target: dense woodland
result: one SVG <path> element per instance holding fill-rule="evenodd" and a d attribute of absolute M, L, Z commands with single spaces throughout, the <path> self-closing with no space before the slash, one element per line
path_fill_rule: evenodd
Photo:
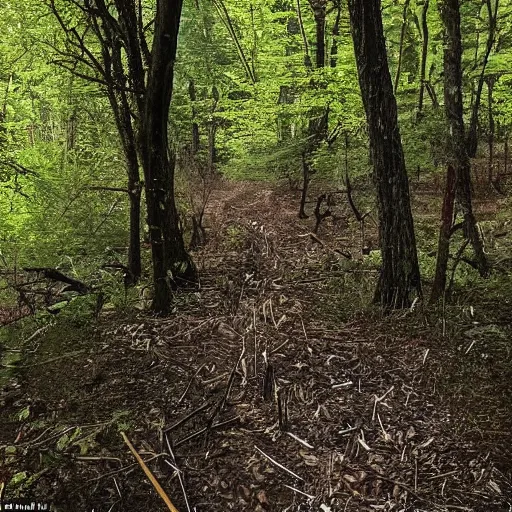
<path fill-rule="evenodd" d="M 508 511 L 512 505 L 511 427 L 512 201 L 512 3 L 508 0 L 196 0 L 6 0 L 1 3 L 0 42 L 0 511 L 4 499 L 27 498 L 53 503 L 57 510 L 245 510 L 306 511 L 430 510 Z M 133 465 L 135 452 L 151 466 L 147 473 Z"/>

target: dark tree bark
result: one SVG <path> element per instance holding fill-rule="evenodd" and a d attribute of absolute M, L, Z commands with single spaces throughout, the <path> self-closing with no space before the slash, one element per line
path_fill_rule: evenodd
<path fill-rule="evenodd" d="M 418 114 L 421 116 L 423 109 L 426 74 L 426 66 L 428 54 L 429 37 L 428 18 L 429 0 L 424 0 L 421 17 L 422 45 L 422 50 L 420 68 L 420 86 L 418 104 Z"/>
<path fill-rule="evenodd" d="M 102 49 L 102 54 L 105 67 L 111 66 L 112 72 L 117 78 L 115 93 L 122 94 L 122 106 L 126 101 L 135 111 L 135 117 L 130 110 L 123 108 L 120 115 L 124 129 L 128 130 L 130 161 L 135 162 L 135 154 L 139 155 L 144 173 L 148 225 L 151 244 L 155 293 L 152 308 L 157 314 L 167 314 L 170 309 L 172 292 L 181 282 L 195 279 L 195 268 L 186 250 L 179 225 L 174 192 L 174 157 L 169 155 L 168 130 L 168 118 L 173 86 L 173 77 L 182 4 L 182 0 L 157 0 L 152 47 L 150 52 L 145 38 L 137 2 L 133 0 L 114 0 L 116 15 L 106 5 L 104 0 L 85 0 L 85 6 L 89 13 Z M 121 44 L 126 57 L 126 66 L 120 58 Z M 130 187 L 130 194 L 140 196 L 140 191 Z M 131 98 L 129 103 L 127 96 L 129 90 Z M 134 117 L 135 127 L 131 124 Z"/>
<path fill-rule="evenodd" d="M 315 226 L 313 230 L 313 233 L 317 234 L 321 223 L 328 217 L 332 216 L 332 213 L 328 206 L 327 207 L 324 212 L 321 212 L 321 208 L 324 201 L 328 200 L 328 196 L 325 193 L 319 196 L 318 196 L 316 204 L 314 211 L 315 219 L 316 219 Z"/>
<path fill-rule="evenodd" d="M 454 168 L 450 165 L 447 171 L 446 186 L 442 209 L 441 220 L 441 224 L 439 236 L 435 276 L 430 299 L 431 304 L 436 303 L 443 295 L 446 288 L 447 274 L 450 246 L 450 241 L 454 216 L 454 210 L 456 186 L 456 173 Z"/>
<path fill-rule="evenodd" d="M 478 117 L 483 87 L 485 80 L 485 74 L 487 65 L 496 37 L 496 27 L 498 14 L 499 0 L 495 0 L 495 7 L 494 12 L 492 6 L 492 0 L 485 0 L 488 13 L 488 34 L 486 48 L 483 61 L 472 108 L 472 113 L 466 141 L 467 151 L 469 157 L 473 159 L 476 155 L 478 144 Z"/>
<path fill-rule="evenodd" d="M 397 117 L 397 106 L 393 91 L 393 85 L 388 66 L 382 21 L 380 0 L 349 0 L 349 7 L 353 38 L 360 85 L 368 126 L 375 181 L 379 216 L 379 229 L 382 259 L 382 267 L 375 298 L 385 309 L 407 307 L 411 302 L 412 293 L 422 296 L 413 220 L 410 203 L 408 180 Z"/>
<path fill-rule="evenodd" d="M 328 108 L 313 108 L 310 114 L 307 133 L 307 141 L 302 156 L 303 181 L 301 202 L 299 209 L 299 218 L 307 218 L 305 207 L 309 185 L 312 177 L 316 172 L 311 162 L 311 156 L 318 147 L 322 140 L 326 140 L 328 133 L 328 119 L 329 113 Z M 327 12 L 327 0 L 308 0 L 314 15 L 316 30 L 316 69 L 321 69 L 325 67 L 325 28 Z M 310 82 L 310 87 L 313 88 L 319 87 L 312 78 Z M 307 41 L 304 30 L 302 29 L 304 39 L 305 51 L 307 47 Z M 297 0 L 298 9 L 301 3 Z"/>
<path fill-rule="evenodd" d="M 132 112 L 125 91 L 121 91 L 113 87 L 109 87 L 107 93 L 111 107 L 113 111 L 122 145 L 128 178 L 128 195 L 130 203 L 130 227 L 128 257 L 128 266 L 133 282 L 130 284 L 135 284 L 140 277 L 142 269 L 141 258 L 141 235 L 140 231 L 141 219 L 141 200 L 142 184 L 140 178 L 136 138 L 132 124 Z M 115 67 L 121 69 L 121 58 L 120 53 L 113 58 L 119 59 Z"/>
<path fill-rule="evenodd" d="M 304 64 L 307 70 L 312 68 L 312 62 L 310 54 L 308 41 L 303 22 L 300 0 L 296 0 L 296 7 L 298 20 L 302 39 L 303 43 L 304 57 Z"/>
<path fill-rule="evenodd" d="M 327 0 L 309 0 L 310 5 L 314 15 L 316 31 L 316 68 L 319 69 L 325 67 L 325 34 L 327 10 Z"/>
<path fill-rule="evenodd" d="M 311 179 L 311 171 L 310 164 L 306 160 L 306 155 L 303 151 L 302 156 L 302 166 L 303 182 L 301 192 L 301 199 L 299 207 L 299 213 L 298 215 L 300 219 L 304 219 L 309 218 L 305 210 L 305 207 L 307 199 L 307 194 L 309 186 Z"/>
<path fill-rule="evenodd" d="M 401 74 L 403 51 L 404 44 L 407 27 L 407 16 L 410 3 L 410 0 L 405 0 L 403 11 L 401 32 L 400 39 L 399 50 L 399 54 L 397 67 L 394 88 L 394 94 L 396 95 L 398 88 L 399 83 Z"/>
<path fill-rule="evenodd" d="M 179 224 L 179 220 L 175 201 L 174 182 L 175 159 L 173 154 L 169 158 L 168 127 L 168 119 L 173 87 L 174 66 L 177 48 L 177 41 L 183 0 L 157 0 L 153 42 L 151 52 L 151 65 L 149 69 L 142 113 L 140 137 L 140 144 L 144 171 L 148 222 L 152 250 L 153 274 L 155 292 L 152 308 L 157 314 L 169 314 L 173 291 L 183 281 L 194 281 L 196 277 L 196 269 L 186 250 Z"/>
<path fill-rule="evenodd" d="M 334 0 L 334 6 L 337 11 L 336 18 L 333 26 L 332 33 L 333 40 L 332 42 L 330 58 L 330 64 L 331 68 L 335 68 L 337 64 L 338 48 L 338 38 L 340 34 L 340 27 L 342 8 L 341 0 Z"/>
<path fill-rule="evenodd" d="M 489 121 L 488 144 L 489 155 L 488 168 L 488 175 L 489 183 L 493 183 L 494 151 L 495 123 L 494 119 L 493 108 L 493 92 L 495 80 L 495 77 L 491 76 L 486 78 L 486 82 L 488 91 L 488 115 Z"/>
<path fill-rule="evenodd" d="M 450 135 L 448 152 L 449 156 L 449 164 L 453 166 L 456 172 L 456 199 L 463 216 L 465 237 L 470 240 L 475 254 L 477 268 L 482 276 L 488 275 L 489 270 L 488 261 L 483 249 L 483 245 L 473 212 L 472 203 L 471 166 L 465 143 L 465 134 L 463 118 L 462 73 L 461 61 L 462 57 L 462 45 L 461 40 L 459 0 L 443 0 L 439 5 L 440 13 L 445 29 L 444 72 L 444 95 L 446 116 Z"/>
<path fill-rule="evenodd" d="M 196 155 L 199 150 L 200 142 L 199 124 L 197 123 L 196 116 L 196 112 L 195 103 L 197 98 L 194 80 L 190 79 L 189 82 L 189 88 L 188 88 L 192 111 L 192 138 L 191 151 L 192 155 Z"/>

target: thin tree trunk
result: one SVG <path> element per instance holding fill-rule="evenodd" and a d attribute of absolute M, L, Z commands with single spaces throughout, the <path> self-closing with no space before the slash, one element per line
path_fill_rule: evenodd
<path fill-rule="evenodd" d="M 297 14 L 300 30 L 303 42 L 304 58 L 304 64 L 307 70 L 312 69 L 312 62 L 310 54 L 308 41 L 303 22 L 302 15 L 300 0 L 296 0 L 296 4 Z"/>
<path fill-rule="evenodd" d="M 429 81 L 425 83 L 425 87 L 427 91 L 432 102 L 433 108 L 438 110 L 439 106 L 439 102 L 437 98 L 437 95 L 434 88 L 430 82 Z"/>
<path fill-rule="evenodd" d="M 302 156 L 302 163 L 303 179 L 303 183 L 301 193 L 301 199 L 299 209 L 299 218 L 303 219 L 308 218 L 308 216 L 305 211 L 305 207 L 309 185 L 311 180 L 310 173 L 311 175 L 311 171 L 306 155 L 303 151 Z"/>
<path fill-rule="evenodd" d="M 449 152 L 451 164 L 456 169 L 456 198 L 462 212 L 464 221 L 464 233 L 471 243 L 476 257 L 476 266 L 483 277 L 488 274 L 489 270 L 487 259 L 483 249 L 483 245 L 472 209 L 472 199 L 471 170 L 470 161 L 466 149 L 463 116 L 462 87 L 462 69 L 461 65 L 462 53 L 460 22 L 459 0 L 443 0 L 439 5 L 440 13 L 445 29 L 444 72 L 444 93 L 446 117 L 449 126 L 450 140 Z"/>
<path fill-rule="evenodd" d="M 217 127 L 213 119 L 208 126 L 208 158 L 207 162 L 208 172 L 209 176 L 212 176 L 215 169 L 216 151 L 216 135 Z"/>
<path fill-rule="evenodd" d="M 335 0 L 335 7 L 337 11 L 335 22 L 333 26 L 332 33 L 333 40 L 332 42 L 330 60 L 330 67 L 335 68 L 337 64 L 338 50 L 338 38 L 340 34 L 340 23 L 341 19 L 342 7 L 341 0 Z"/>
<path fill-rule="evenodd" d="M 142 267 L 141 260 L 141 238 L 140 234 L 141 196 L 142 185 L 140 180 L 139 167 L 139 161 L 137 153 L 136 143 L 131 122 L 130 110 L 125 97 L 125 101 L 119 100 L 117 108 L 113 106 L 114 111 L 119 114 L 118 131 L 122 140 L 123 149 L 127 168 L 128 180 L 128 195 L 130 203 L 130 227 L 128 257 L 128 267 L 131 273 L 131 279 L 130 284 L 135 284 L 141 276 Z"/>
<path fill-rule="evenodd" d="M 250 7 L 251 21 L 253 36 L 253 42 L 251 52 L 251 64 L 252 74 L 256 82 L 257 81 L 256 64 L 258 50 L 258 37 L 255 22 L 254 11 L 254 7 L 251 2 Z"/>
<path fill-rule="evenodd" d="M 494 151 L 495 122 L 493 112 L 493 91 L 495 79 L 494 77 L 487 77 L 486 81 L 488 92 L 488 113 L 489 123 L 488 144 L 489 152 L 488 171 L 488 175 L 489 183 L 493 182 Z"/>
<path fill-rule="evenodd" d="M 380 0 L 348 0 L 360 86 L 367 119 L 377 195 L 379 218 L 379 229 L 382 259 L 382 268 L 375 298 L 385 309 L 407 307 L 411 302 L 411 294 L 421 295 L 421 286 L 412 213 L 410 203 L 408 179 L 398 123 L 396 100 L 393 93 L 393 85 L 388 66 L 382 21 Z"/>
<path fill-rule="evenodd" d="M 489 24 L 487 43 L 481 70 L 474 99 L 470 123 L 466 141 L 467 151 L 469 158 L 474 158 L 476 155 L 478 144 L 478 135 L 477 131 L 478 123 L 478 117 L 483 87 L 485 80 L 485 73 L 490 54 L 494 45 L 495 40 L 497 19 L 498 14 L 499 0 L 495 0 L 495 8 L 494 13 L 492 7 L 491 0 L 486 0 Z"/>
<path fill-rule="evenodd" d="M 130 205 L 130 217 L 129 222 L 130 226 L 128 256 L 128 267 L 131 273 L 130 284 L 135 284 L 140 277 L 142 269 L 141 260 L 140 228 L 141 194 L 142 185 L 140 181 L 139 166 L 135 137 L 133 130 L 129 105 L 124 95 L 116 94 L 112 91 L 109 95 L 110 102 L 112 107 L 123 149 L 128 179 L 128 194 Z"/>
<path fill-rule="evenodd" d="M 404 43 L 407 26 L 407 16 L 410 0 L 405 0 L 403 11 L 402 25 L 401 30 L 399 50 L 399 54 L 396 74 L 394 88 L 394 94 L 396 95 L 398 89 L 398 85 L 400 80 L 402 64 L 403 50 Z"/>
<path fill-rule="evenodd" d="M 505 139 L 504 158 L 504 173 L 506 177 L 508 173 L 509 148 L 509 141 L 508 134 L 506 134 Z"/>
<path fill-rule="evenodd" d="M 447 274 L 450 246 L 450 241 L 454 215 L 454 209 L 456 186 L 456 171 L 450 164 L 447 171 L 446 186 L 441 217 L 441 225 L 439 235 L 436 269 L 434 281 L 430 299 L 431 304 L 436 303 L 444 294 L 446 288 Z"/>
<path fill-rule="evenodd" d="M 418 104 L 418 114 L 421 116 L 423 109 L 425 87 L 426 73 L 426 66 L 428 54 L 429 37 L 428 18 L 429 0 L 424 0 L 421 17 L 422 37 L 422 51 L 420 69 L 420 86 Z"/>
<path fill-rule="evenodd" d="M 257 80 L 252 68 L 246 56 L 237 34 L 226 6 L 223 0 L 212 0 L 217 10 L 222 21 L 226 27 L 237 49 L 238 54 L 245 71 L 252 84 L 255 84 Z"/>
<path fill-rule="evenodd" d="M 131 274 L 127 282 L 130 284 L 135 284 L 141 276 L 142 267 L 141 258 L 141 238 L 140 227 L 141 205 L 141 184 L 139 180 L 135 181 L 128 179 L 128 193 L 130 204 L 130 216 L 129 218 L 130 226 L 128 256 L 128 268 Z M 138 173 L 138 160 L 137 162 L 137 175 Z"/>
<path fill-rule="evenodd" d="M 307 218 L 305 207 L 309 185 L 312 177 L 316 172 L 311 163 L 311 156 L 318 147 L 321 141 L 327 139 L 328 123 L 328 116 L 329 112 L 328 108 L 315 107 L 311 109 L 308 125 L 307 139 L 306 146 L 302 154 L 303 184 L 301 201 L 299 209 L 299 218 Z M 316 69 L 322 69 L 325 65 L 325 32 L 326 10 L 326 0 L 309 0 L 310 6 L 314 13 L 316 28 Z M 318 86 L 312 77 L 310 83 L 310 87 L 314 89 Z M 300 12 L 300 2 L 297 0 L 297 5 Z M 307 45 L 307 39 L 304 39 L 304 44 Z M 302 36 L 305 37 L 304 31 Z"/>
<path fill-rule="evenodd" d="M 196 118 L 197 113 L 196 110 L 195 105 L 197 97 L 196 93 L 195 82 L 191 79 L 189 82 L 189 89 L 188 87 L 190 102 L 191 100 L 192 118 L 192 140 L 191 151 L 192 155 L 196 155 L 199 150 L 200 142 L 199 125 Z"/>

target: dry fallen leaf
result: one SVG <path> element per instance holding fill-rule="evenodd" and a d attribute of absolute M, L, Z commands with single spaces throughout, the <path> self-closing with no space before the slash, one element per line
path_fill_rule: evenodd
<path fill-rule="evenodd" d="M 259 467 L 257 466 L 253 466 L 252 469 L 253 476 L 256 481 L 258 482 L 262 482 L 265 480 L 265 476 L 259 472 Z"/>
<path fill-rule="evenodd" d="M 299 452 L 300 456 L 304 459 L 305 464 L 308 466 L 318 466 L 319 462 L 319 460 L 315 455 L 309 454 L 304 450 L 301 449 Z"/>
<path fill-rule="evenodd" d="M 269 503 L 264 490 L 260 490 L 257 495 L 257 498 L 260 504 L 267 507 L 269 506 Z"/>

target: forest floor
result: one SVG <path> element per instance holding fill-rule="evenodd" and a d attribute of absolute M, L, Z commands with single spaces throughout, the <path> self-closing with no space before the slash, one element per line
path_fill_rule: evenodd
<path fill-rule="evenodd" d="M 501 288 L 479 280 L 458 290 L 454 304 L 438 310 L 424 306 L 386 316 L 367 306 L 378 274 L 371 255 L 362 260 L 359 226 L 341 197 L 335 216 L 324 221 L 315 240 L 310 234 L 315 219 L 298 220 L 296 194 L 259 183 L 226 183 L 213 194 L 206 215 L 210 243 L 194 256 L 202 276 L 199 290 L 178 295 L 176 312 L 168 319 L 154 318 L 145 313 L 104 311 L 98 321 L 62 319 L 27 343 L 17 376 L 0 391 L 0 482 L 10 480 L 5 497 L 20 496 L 52 502 L 58 511 L 157 511 L 167 509 L 120 436 L 124 431 L 180 512 L 271 511 L 281 512 L 430 511 L 510 512 L 512 506 L 512 293 L 510 259 L 501 259 Z M 415 194 L 419 229 L 436 231 L 439 205 L 428 192 Z M 501 236 L 495 199 L 479 201 L 480 218 L 489 217 L 499 244 L 512 243 L 512 233 Z M 369 218 L 366 238 L 376 246 L 375 225 Z"/>

